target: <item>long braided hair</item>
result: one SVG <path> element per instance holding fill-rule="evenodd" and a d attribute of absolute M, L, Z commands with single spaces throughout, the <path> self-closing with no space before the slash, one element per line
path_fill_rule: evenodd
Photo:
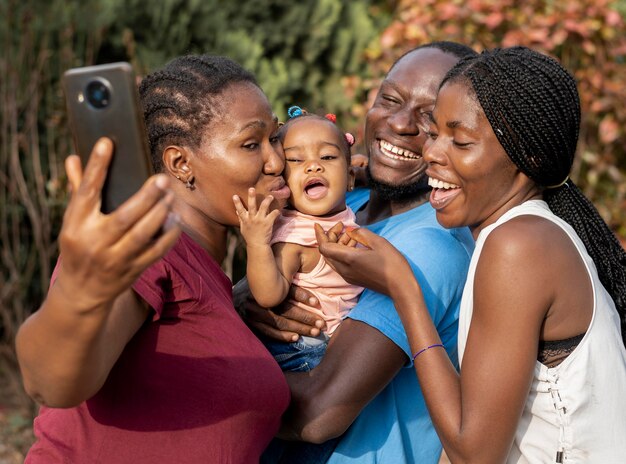
<path fill-rule="evenodd" d="M 553 213 L 569 223 L 580 237 L 597 268 L 600 280 L 613 299 L 621 319 L 622 335 L 626 345 L 626 253 L 592 204 L 568 177 L 574 159 L 579 132 L 581 114 L 579 97 L 574 77 L 554 59 L 525 47 L 488 50 L 477 56 L 464 58 L 448 72 L 442 83 L 461 80 L 470 84 L 496 136 L 509 157 L 522 172 L 544 189 L 543 196 Z"/>
<path fill-rule="evenodd" d="M 140 98 L 142 102 L 153 166 L 156 172 L 163 171 L 162 152 L 169 145 L 186 145 L 196 149 L 199 145 L 206 126 L 221 109 L 215 99 L 225 88 L 234 83 L 247 82 L 258 86 L 255 76 L 227 57 L 206 55 L 189 55 L 176 58 L 168 63 L 163 68 L 152 73 L 143 79 L 139 87 Z"/>

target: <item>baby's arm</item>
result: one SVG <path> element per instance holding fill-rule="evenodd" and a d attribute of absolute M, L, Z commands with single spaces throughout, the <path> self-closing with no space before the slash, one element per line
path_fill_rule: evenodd
<path fill-rule="evenodd" d="M 247 277 L 251 291 L 255 299 L 261 306 L 272 307 L 281 303 L 288 294 L 292 277 L 301 265 L 299 256 L 292 247 L 276 247 L 277 256 L 275 257 L 270 243 L 272 235 L 274 222 L 280 214 L 279 210 L 268 211 L 273 198 L 270 194 L 263 200 L 257 210 L 256 201 L 256 193 L 254 188 L 250 188 L 248 192 L 248 208 L 247 210 L 237 195 L 233 199 L 239 220 L 241 232 L 246 242 L 247 252 Z"/>

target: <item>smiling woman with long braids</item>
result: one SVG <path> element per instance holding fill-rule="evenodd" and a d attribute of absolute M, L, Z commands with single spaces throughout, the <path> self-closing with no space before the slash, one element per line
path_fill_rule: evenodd
<path fill-rule="evenodd" d="M 440 86 L 424 156 L 432 190 L 430 201 L 437 212 L 437 220 L 447 228 L 469 225 L 476 242 L 461 305 L 459 328 L 460 375 L 454 370 L 431 321 L 420 288 L 403 256 L 383 239 L 362 228 L 350 233 L 351 238 L 367 240 L 371 249 L 346 247 L 317 229 L 321 253 L 350 281 L 391 294 L 407 332 L 414 355 L 414 366 L 435 427 L 452 462 L 475 463 L 596 463 L 623 462 L 626 456 L 626 355 L 623 333 L 626 304 L 626 253 L 589 201 L 569 178 L 579 133 L 580 107 L 575 80 L 556 60 L 522 46 L 483 52 L 480 56 L 465 58 L 449 71 Z"/>

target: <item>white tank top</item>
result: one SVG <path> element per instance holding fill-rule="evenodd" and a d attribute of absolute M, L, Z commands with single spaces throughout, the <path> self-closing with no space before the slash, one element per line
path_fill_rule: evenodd
<path fill-rule="evenodd" d="M 584 337 L 572 353 L 558 366 L 550 368 L 536 361 L 532 384 L 514 440 L 507 463 L 578 463 L 593 464 L 626 463 L 626 351 L 621 337 L 619 318 L 612 299 L 600 282 L 596 268 L 585 247 L 571 226 L 552 213 L 544 200 L 531 200 L 510 210 L 497 221 L 480 232 L 471 261 L 460 310 L 458 348 L 461 367 L 473 310 L 473 293 L 475 272 L 485 240 L 492 230 L 516 216 L 525 215 L 541 216 L 560 226 L 572 240 L 584 261 L 592 283 L 594 305 L 592 319 Z"/>

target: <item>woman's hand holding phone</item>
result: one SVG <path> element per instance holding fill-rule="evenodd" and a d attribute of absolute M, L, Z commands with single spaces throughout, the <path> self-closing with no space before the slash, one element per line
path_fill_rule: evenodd
<path fill-rule="evenodd" d="M 100 138 L 95 145 L 84 171 L 79 156 L 71 155 L 66 161 L 66 169 L 72 194 L 65 213 L 59 241 L 62 260 L 57 284 L 67 286 L 64 291 L 79 303 L 78 307 L 88 310 L 110 301 L 132 285 L 141 272 L 165 254 L 176 241 L 181 229 L 176 225 L 170 226 L 173 194 L 169 189 L 167 176 L 157 175 L 150 177 L 139 191 L 110 214 L 101 213 L 102 190 L 113 153 L 113 142 L 107 138 Z"/>

